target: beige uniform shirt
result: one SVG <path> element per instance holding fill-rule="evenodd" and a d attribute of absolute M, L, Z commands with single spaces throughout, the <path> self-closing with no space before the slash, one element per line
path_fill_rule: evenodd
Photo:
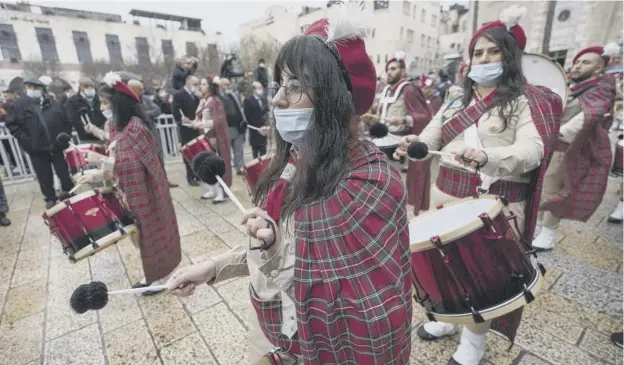
<path fill-rule="evenodd" d="M 567 103 L 565 108 L 563 117 L 561 121 L 560 131 L 560 135 L 559 139 L 564 142 L 570 144 L 583 127 L 584 121 L 584 115 L 581 104 L 577 98 L 574 98 Z"/>
<path fill-rule="evenodd" d="M 391 133 L 407 133 L 413 127 L 413 119 L 407 114 L 405 102 L 404 87 L 399 93 L 398 97 L 389 96 L 391 87 L 386 90 L 385 94 L 381 97 L 378 108 L 380 116 L 384 118 L 388 127 L 388 131 Z M 405 122 L 400 124 L 391 124 L 390 121 L 393 117 L 405 118 Z M 385 102 L 387 105 L 387 109 L 385 115 L 382 115 L 384 109 L 383 106 Z"/>
<path fill-rule="evenodd" d="M 529 173 L 539 166 L 544 155 L 544 144 L 533 122 L 528 101 L 524 96 L 520 96 L 518 108 L 507 127 L 503 131 L 503 120 L 498 116 L 499 108 L 494 108 L 479 119 L 477 128 L 479 138 L 488 157 L 488 162 L 480 169 L 483 173 L 504 180 L 529 184 L 531 177 Z M 450 153 L 459 151 L 465 147 L 464 133 L 460 134 L 443 147 L 442 131 L 443 124 L 449 121 L 455 114 L 462 109 L 461 100 L 457 100 L 449 107 L 443 106 L 419 136 L 421 141 L 427 144 L 430 150 L 440 151 Z M 442 166 L 458 169 L 472 170 L 459 164 L 449 157 L 444 156 L 439 159 Z"/>

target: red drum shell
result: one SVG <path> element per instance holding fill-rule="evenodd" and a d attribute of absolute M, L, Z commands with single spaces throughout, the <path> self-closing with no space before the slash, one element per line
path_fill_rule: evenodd
<path fill-rule="evenodd" d="M 204 135 L 195 138 L 181 147 L 183 158 L 188 164 L 192 164 L 194 158 L 200 153 L 206 151 L 213 152 L 215 151 L 208 140 Z"/>
<path fill-rule="evenodd" d="M 89 165 L 85 160 L 83 151 L 92 151 L 103 155 L 107 155 L 106 149 L 103 145 L 97 144 L 81 144 L 76 146 L 78 148 L 82 151 L 78 151 L 73 148 L 69 148 L 64 151 L 64 156 L 69 169 L 71 176 L 79 172 L 80 172 L 81 168 L 84 169 L 94 168 L 96 166 Z"/>
<path fill-rule="evenodd" d="M 430 313 L 445 315 L 464 315 L 468 318 L 473 318 L 470 307 L 465 300 L 467 293 L 470 298 L 472 306 L 479 312 L 506 302 L 523 293 L 524 285 L 529 286 L 539 274 L 527 256 L 526 251 L 508 222 L 508 216 L 501 210 L 499 214 L 489 219 L 491 223 L 474 230 L 474 226 L 452 239 L 447 235 L 442 238 L 446 240 L 438 250 L 432 243 L 431 248 L 412 253 L 412 267 L 416 298 Z M 449 219 L 453 215 L 437 210 L 441 219 Z M 420 215 L 409 225 L 412 232 L 413 225 L 424 215 Z M 474 215 L 475 221 L 479 221 L 480 212 Z M 474 198 L 467 198 L 463 201 Z M 444 253 L 443 257 L 440 250 Z"/>
<path fill-rule="evenodd" d="M 243 177 L 251 193 L 256 190 L 255 189 L 259 181 L 260 177 L 262 173 L 269 165 L 273 156 L 267 154 L 251 161 L 247 163 L 243 166 Z"/>
<path fill-rule="evenodd" d="M 49 227 L 50 231 L 61 243 L 64 248 L 72 248 L 75 253 L 90 244 L 89 234 L 96 242 L 119 229 L 114 225 L 117 219 L 123 227 L 135 224 L 135 220 L 122 204 L 119 198 L 112 189 L 103 189 L 99 192 L 92 190 L 61 202 L 54 207 L 43 213 L 42 217 Z"/>

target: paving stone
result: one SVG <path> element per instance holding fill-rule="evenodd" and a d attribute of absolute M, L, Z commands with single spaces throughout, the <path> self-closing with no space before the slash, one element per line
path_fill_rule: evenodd
<path fill-rule="evenodd" d="M 139 301 L 140 305 L 144 312 L 149 329 L 154 339 L 157 348 L 161 348 L 183 338 L 196 331 L 196 329 L 191 319 L 184 310 L 181 304 L 177 298 L 166 293 L 162 293 L 151 296 L 140 296 Z"/>
<path fill-rule="evenodd" d="M 232 312 L 223 304 L 217 304 L 216 306 L 198 313 L 193 316 L 194 321 L 198 326 L 212 352 L 221 365 L 235 365 L 246 364 L 248 352 L 246 330 L 238 321 Z"/>
<path fill-rule="evenodd" d="M 0 325 L 0 360 L 5 364 L 20 364 L 35 360 L 40 358 L 41 354 L 43 331 L 43 311 L 32 316 L 24 318 L 15 322 L 2 322 Z"/>
<path fill-rule="evenodd" d="M 611 341 L 610 336 L 598 332 L 590 328 L 586 331 L 580 344 L 580 348 L 600 359 L 605 361 L 610 364 L 622 364 L 623 352 L 621 348 L 614 345 Z"/>
<path fill-rule="evenodd" d="M 161 355 L 164 365 L 216 365 L 217 363 L 207 346 L 199 334 L 195 333 L 188 336 L 166 347 L 161 350 Z"/>
<path fill-rule="evenodd" d="M 45 281 L 41 280 L 39 281 L 9 289 L 2 317 L 2 323 L 7 322 L 15 322 L 19 320 L 42 312 L 44 308 L 46 291 Z"/>
<path fill-rule="evenodd" d="M 110 365 L 123 365 L 127 364 L 138 365 L 160 365 L 161 363 L 146 324 L 143 319 L 140 319 L 103 335 L 106 351 Z"/>
<path fill-rule="evenodd" d="M 97 324 L 93 324 L 80 330 L 68 334 L 48 342 L 45 345 L 45 354 L 44 365 L 106 365 L 106 360 L 102 348 L 102 342 Z"/>

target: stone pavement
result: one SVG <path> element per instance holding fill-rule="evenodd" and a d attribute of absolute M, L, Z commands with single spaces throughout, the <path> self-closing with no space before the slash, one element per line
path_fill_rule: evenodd
<path fill-rule="evenodd" d="M 73 265 L 62 253 L 61 246 L 49 233 L 41 218 L 43 204 L 36 183 L 7 186 L 12 226 L 0 230 L 0 365 L 153 365 L 246 364 L 246 338 L 248 303 L 246 278 L 225 282 L 213 288 L 204 285 L 190 298 L 182 300 L 164 293 L 151 297 L 124 295 L 111 297 L 108 306 L 102 310 L 78 315 L 72 312 L 68 304 L 71 293 L 78 285 L 95 280 L 103 281 L 112 289 L 128 288 L 143 275 L 138 252 L 128 239 Z M 560 229 L 560 241 L 555 252 L 539 255 L 547 270 L 548 290 L 544 291 L 525 310 L 525 316 L 514 346 L 507 352 L 509 343 L 490 333 L 485 365 L 577 365 L 622 364 L 622 352 L 609 341 L 610 332 L 622 330 L 622 227 L 610 225 L 605 219 L 616 203 L 617 180 L 613 179 L 602 206 L 587 224 L 567 223 Z M 238 223 L 240 215 L 233 203 L 215 205 L 198 199 L 202 192 L 201 188 L 190 188 L 184 181 L 182 164 L 168 165 L 169 177 L 182 185 L 171 190 L 182 237 L 183 265 L 201 261 L 208 257 L 225 251 L 246 239 Z M 454 350 L 458 336 L 433 343 L 425 343 L 413 337 L 413 364 L 444 365 Z M 250 207 L 246 188 L 240 177 L 235 177 L 233 192 Z M 422 309 L 415 305 L 413 321 L 415 327 L 425 319 Z"/>

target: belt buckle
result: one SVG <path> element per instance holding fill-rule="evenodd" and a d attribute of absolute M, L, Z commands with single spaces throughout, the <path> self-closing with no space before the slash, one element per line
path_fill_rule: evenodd
<path fill-rule="evenodd" d="M 487 194 L 489 193 L 489 189 L 484 189 L 480 186 L 477 186 L 476 189 L 476 193 L 479 195 Z"/>

